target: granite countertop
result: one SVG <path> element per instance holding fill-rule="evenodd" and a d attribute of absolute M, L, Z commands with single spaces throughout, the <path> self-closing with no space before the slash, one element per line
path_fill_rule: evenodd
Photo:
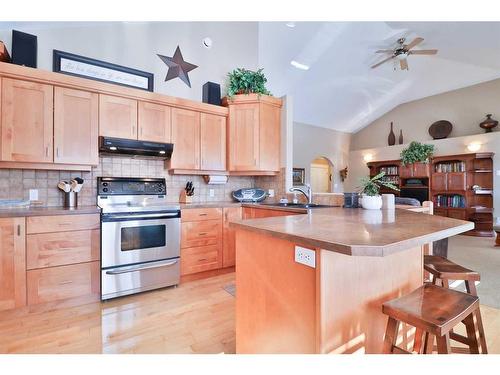
<path fill-rule="evenodd" d="M 100 208 L 96 206 L 81 206 L 73 208 L 59 207 L 38 207 L 29 206 L 25 207 L 5 208 L 0 209 L 0 218 L 14 217 L 41 216 L 59 215 L 82 214 L 87 214 L 100 213 Z"/>
<path fill-rule="evenodd" d="M 396 252 L 462 233 L 475 228 L 472 222 L 414 212 L 405 209 L 383 210 L 346 209 L 338 207 L 334 208 L 317 208 L 309 211 L 305 214 L 234 221 L 229 224 L 237 229 L 248 230 L 294 242 L 300 245 L 324 249 L 355 256 L 386 256 Z"/>

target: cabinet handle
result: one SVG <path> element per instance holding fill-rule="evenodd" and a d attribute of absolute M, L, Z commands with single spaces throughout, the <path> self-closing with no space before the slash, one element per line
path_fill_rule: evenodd
<path fill-rule="evenodd" d="M 21 225 L 18 224 L 17 227 L 17 236 L 21 236 Z"/>
<path fill-rule="evenodd" d="M 56 147 L 56 157 L 59 157 L 59 149 L 60 148 Z"/>
<path fill-rule="evenodd" d="M 60 282 L 59 285 L 65 285 L 73 283 L 73 282 L 72 280 L 68 280 L 66 281 Z"/>
<path fill-rule="evenodd" d="M 202 258 L 198 260 L 199 262 L 203 261 L 207 261 L 209 259 L 205 258 Z"/>
<path fill-rule="evenodd" d="M 49 152 L 49 148 L 50 147 L 46 146 L 45 151 L 45 156 L 48 157 L 49 155 L 48 156 Z"/>
<path fill-rule="evenodd" d="M 201 232 L 200 231 L 199 236 L 203 236 L 209 234 L 206 232 Z"/>
<path fill-rule="evenodd" d="M 207 216 L 207 213 L 200 213 L 199 216 Z"/>

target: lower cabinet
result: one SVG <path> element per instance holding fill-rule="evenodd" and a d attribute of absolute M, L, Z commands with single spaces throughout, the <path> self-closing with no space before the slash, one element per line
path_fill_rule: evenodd
<path fill-rule="evenodd" d="M 233 220 L 238 220 L 242 219 L 242 207 L 225 207 L 223 210 L 223 268 L 235 266 L 235 230 L 229 226 L 229 222 Z"/>
<path fill-rule="evenodd" d="M 25 231 L 25 217 L 19 218 L 0 218 L 0 311 L 22 307 L 26 305 L 26 286 Z"/>

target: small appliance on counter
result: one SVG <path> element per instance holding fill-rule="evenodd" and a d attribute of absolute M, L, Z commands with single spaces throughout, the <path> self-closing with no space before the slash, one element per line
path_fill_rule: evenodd
<path fill-rule="evenodd" d="M 351 193 L 350 192 L 346 192 L 345 194 L 344 192 L 344 203 L 343 207 L 346 208 L 358 208 L 360 207 L 359 200 L 359 193 L 355 192 Z"/>
<path fill-rule="evenodd" d="M 254 188 L 243 188 L 245 189 L 240 189 L 232 192 L 232 196 L 234 200 L 241 202 L 260 202 L 264 200 L 267 196 L 267 194 L 264 189 Z"/>
<path fill-rule="evenodd" d="M 83 186 L 84 181 L 81 177 L 76 177 L 69 182 L 65 181 L 60 181 L 57 186 L 60 190 L 64 192 L 64 207 L 73 208 L 78 206 L 78 194 L 81 190 Z"/>

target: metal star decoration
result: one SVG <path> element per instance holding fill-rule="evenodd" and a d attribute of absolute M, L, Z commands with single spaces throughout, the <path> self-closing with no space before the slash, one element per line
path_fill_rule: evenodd
<path fill-rule="evenodd" d="M 199 66 L 184 61 L 182 54 L 178 45 L 172 58 L 164 55 L 157 54 L 160 59 L 168 66 L 168 71 L 165 80 L 166 81 L 179 77 L 186 85 L 191 86 L 188 73 Z"/>

